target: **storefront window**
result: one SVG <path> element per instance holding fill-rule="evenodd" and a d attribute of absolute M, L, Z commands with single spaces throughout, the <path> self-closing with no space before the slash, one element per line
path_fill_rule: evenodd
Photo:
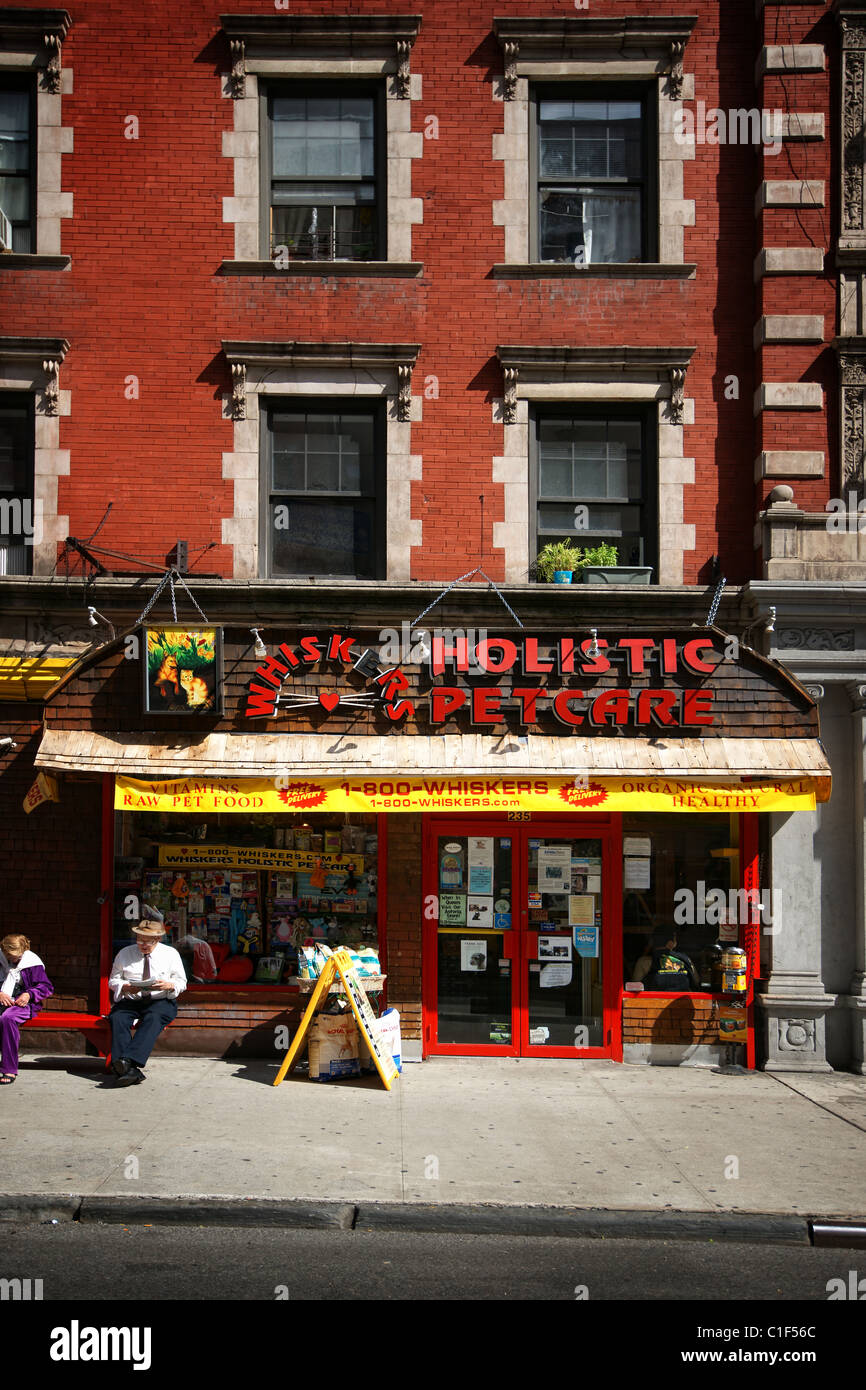
<path fill-rule="evenodd" d="M 738 815 L 703 815 L 697 816 L 636 814 L 623 817 L 623 947 L 625 984 L 641 983 L 645 990 L 669 992 L 718 992 L 721 988 L 721 957 L 724 944 L 738 943 L 747 914 L 745 895 L 740 889 L 739 822 Z"/>
<path fill-rule="evenodd" d="M 191 982 L 221 985 L 290 983 L 307 975 L 306 962 L 320 945 L 345 946 L 362 956 L 368 975 L 378 963 L 378 840 L 376 815 L 355 814 L 343 819 L 325 815 L 213 815 L 197 818 L 161 813 L 122 813 L 117 816 L 116 834 L 114 950 L 131 940 L 131 926 L 143 916 L 154 916 L 166 925 L 165 941 L 180 950 Z"/>

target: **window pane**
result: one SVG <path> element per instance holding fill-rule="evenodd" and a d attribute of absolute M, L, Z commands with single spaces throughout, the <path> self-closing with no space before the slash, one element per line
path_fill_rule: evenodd
<path fill-rule="evenodd" d="M 342 502 L 330 499 L 317 501 L 306 499 L 289 500 L 287 504 L 272 503 L 272 575 L 318 575 L 339 574 L 365 578 L 375 578 L 375 556 L 374 503 L 370 501 Z M 278 514 L 275 506 L 282 507 Z"/>
<path fill-rule="evenodd" d="M 340 206 L 321 202 L 299 204 L 294 206 L 278 205 L 272 209 L 272 254 L 279 245 L 288 247 L 290 256 L 302 259 L 372 259 L 377 253 L 377 217 L 375 205 L 365 202 L 359 206 Z M 340 189 L 340 201 L 365 199 L 372 196 L 372 187 L 346 185 Z M 290 197 L 281 190 L 276 197 Z"/>
<path fill-rule="evenodd" d="M 636 101 L 560 100 L 542 100 L 539 104 L 539 165 L 542 177 L 587 178 L 641 178 L 643 126 L 641 103 Z"/>
<path fill-rule="evenodd" d="M 302 98 L 274 98 L 272 108 L 273 152 L 273 173 L 276 178 L 290 176 L 334 177 L 342 175 L 350 177 L 372 177 L 374 173 L 374 99 L 370 97 L 321 96 Z"/>
<path fill-rule="evenodd" d="M 642 194 L 640 189 L 624 188 L 613 190 L 601 188 L 542 188 L 539 195 L 540 209 L 540 255 L 542 261 L 569 261 L 590 264 L 618 262 L 622 263 L 640 259 L 642 252 Z"/>
<path fill-rule="evenodd" d="M 29 95 L 26 91 L 0 91 L 0 170 L 23 172 L 27 172 L 29 167 L 29 112 L 30 108 Z M 4 206 L 7 216 L 11 215 Z"/>
<path fill-rule="evenodd" d="M 273 416 L 273 443 L 272 486 L 275 491 L 342 492 L 361 492 L 370 497 L 374 491 L 374 416 L 370 413 L 311 413 Z"/>
<path fill-rule="evenodd" d="M 12 177 L 0 175 L 0 208 L 12 223 L 25 222 L 29 221 L 30 213 L 30 186 L 28 178 L 16 176 Z"/>

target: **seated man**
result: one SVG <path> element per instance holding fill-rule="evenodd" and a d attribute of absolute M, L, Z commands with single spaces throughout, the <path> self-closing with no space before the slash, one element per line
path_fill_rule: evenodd
<path fill-rule="evenodd" d="M 160 942 L 165 930 L 162 924 L 145 919 L 132 929 L 138 942 L 119 951 L 113 964 L 109 981 L 115 1000 L 109 1016 L 112 1039 L 112 1066 L 119 1086 L 137 1084 L 145 1079 L 143 1068 L 161 1031 L 177 1016 L 177 996 L 185 989 L 187 981 L 180 955 L 174 948 Z M 140 1020 L 133 1036 L 133 1020 Z"/>

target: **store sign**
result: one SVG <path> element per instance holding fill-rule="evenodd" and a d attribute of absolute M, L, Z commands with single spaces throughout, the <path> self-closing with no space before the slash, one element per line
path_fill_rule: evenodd
<path fill-rule="evenodd" d="M 432 637 L 428 673 L 434 683 L 429 692 L 412 691 L 409 679 L 399 667 L 381 670 L 375 652 L 363 651 L 354 637 L 333 634 L 303 636 L 294 646 L 284 642 L 258 666 L 248 686 L 244 717 L 264 720 L 297 713 L 319 716 L 362 709 L 380 710 L 394 723 L 423 710 L 430 727 L 442 726 L 459 715 L 476 729 L 498 724 L 511 714 L 527 729 L 550 715 L 567 731 L 629 726 L 698 730 L 722 723 L 714 709 L 715 689 L 692 681 L 712 675 L 727 658 L 707 635 L 688 638 L 628 636 L 615 640 L 563 637 L 547 642 L 535 637 L 488 638 L 475 642 L 466 637 Z M 356 674 L 356 683 L 311 690 L 292 689 L 294 681 L 320 662 L 338 663 Z M 589 681 L 614 671 L 616 685 L 584 690 L 574 683 L 585 677 Z M 507 685 L 486 682 L 483 677 L 507 677 Z M 358 675 L 367 682 L 362 689 L 357 684 Z"/>
<path fill-rule="evenodd" d="M 158 864 L 162 867 L 189 868 L 193 867 L 297 870 L 311 872 L 319 865 L 327 872 L 344 872 L 350 868 L 360 875 L 364 873 L 364 858 L 360 855 L 300 851 L 211 844 L 200 842 L 193 844 L 160 844 Z"/>
<path fill-rule="evenodd" d="M 213 627 L 194 628 L 173 625 L 142 628 L 144 658 L 144 709 L 147 714 L 193 715 L 222 713 L 222 629 Z"/>
<path fill-rule="evenodd" d="M 28 815 L 38 806 L 47 801 L 59 802 L 60 798 L 58 780 L 50 774 L 40 772 L 24 799 L 23 808 Z"/>
<path fill-rule="evenodd" d="M 118 776 L 114 785 L 116 810 L 188 813 L 309 811 L 344 812 L 498 811 L 572 811 L 749 812 L 815 810 L 815 788 L 809 778 L 742 780 L 738 782 L 707 781 L 639 775 L 627 778 L 593 777 L 586 786 L 579 779 L 559 777 L 440 777 L 372 778 L 360 776 L 356 779 L 316 778 L 187 779 L 151 781 Z"/>

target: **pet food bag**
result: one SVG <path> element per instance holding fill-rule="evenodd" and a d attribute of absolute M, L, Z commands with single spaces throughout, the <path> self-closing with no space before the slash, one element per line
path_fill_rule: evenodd
<path fill-rule="evenodd" d="M 402 1072 L 400 1021 L 398 1009 L 390 1008 L 384 1011 L 377 1021 L 379 1037 L 382 1041 L 382 1046 L 391 1052 L 398 1072 Z M 376 1066 L 365 1039 L 361 1034 L 359 1038 L 359 1047 L 360 1067 L 362 1072 L 376 1072 Z"/>
<path fill-rule="evenodd" d="M 340 1015 L 318 1014 L 311 1025 L 309 1037 L 309 1076 L 311 1080 L 328 1081 L 348 1076 L 360 1075 L 358 1030 L 353 1014 L 348 1011 Z"/>

